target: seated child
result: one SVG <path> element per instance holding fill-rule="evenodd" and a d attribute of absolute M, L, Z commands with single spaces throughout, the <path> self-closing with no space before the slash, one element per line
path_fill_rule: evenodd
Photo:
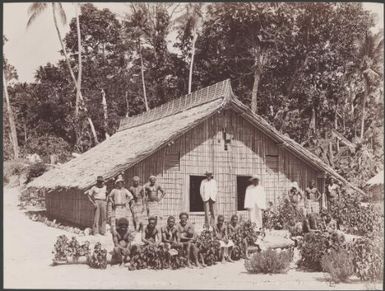
<path fill-rule="evenodd" d="M 177 226 L 177 228 L 179 235 L 178 237 L 179 241 L 183 246 L 187 253 L 187 264 L 190 268 L 191 267 L 191 263 L 190 259 L 191 253 L 193 254 L 196 266 L 201 267 L 198 254 L 199 251 L 194 241 L 195 239 L 196 241 L 196 236 L 197 236 L 194 230 L 194 228 L 192 224 L 188 222 L 188 215 L 185 211 L 179 214 L 180 221 Z"/>
<path fill-rule="evenodd" d="M 128 224 L 129 224 L 128 220 L 125 218 L 120 218 L 119 220 L 118 218 L 116 230 L 112 233 L 114 245 L 113 253 L 112 258 L 112 264 L 122 264 L 127 262 L 130 254 L 131 240 L 132 239 L 131 234 L 128 228 Z"/>
<path fill-rule="evenodd" d="M 158 244 L 160 241 L 159 232 L 157 228 L 156 227 L 157 221 L 156 217 L 152 216 L 148 218 L 148 225 L 143 229 L 142 234 L 142 243 L 143 241 L 144 245 L 153 244 Z"/>
<path fill-rule="evenodd" d="M 232 248 L 234 245 L 232 241 L 228 239 L 227 230 L 227 229 L 224 223 L 224 216 L 222 215 L 218 215 L 217 219 L 217 223 L 214 228 L 214 238 L 218 240 L 220 244 L 220 258 L 223 264 L 227 259 L 229 262 L 233 262 L 229 254 L 231 254 Z"/>

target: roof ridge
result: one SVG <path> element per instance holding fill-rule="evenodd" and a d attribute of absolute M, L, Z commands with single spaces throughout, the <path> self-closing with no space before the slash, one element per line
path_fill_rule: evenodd
<path fill-rule="evenodd" d="M 205 104 L 220 98 L 226 98 L 226 96 L 232 92 L 231 87 L 230 78 L 195 91 L 191 93 L 169 101 L 159 106 L 153 108 L 146 112 L 121 119 L 118 131 L 121 131 L 161 119 L 171 115 L 174 115 L 188 109 Z"/>

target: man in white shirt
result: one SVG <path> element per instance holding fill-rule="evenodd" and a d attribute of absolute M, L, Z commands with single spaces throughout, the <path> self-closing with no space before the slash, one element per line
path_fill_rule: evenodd
<path fill-rule="evenodd" d="M 266 195 L 263 186 L 259 185 L 259 178 L 254 175 L 248 180 L 252 183 L 247 188 L 245 194 L 244 208 L 248 209 L 249 213 L 249 217 L 252 223 L 255 223 L 257 230 L 263 227 L 262 222 L 262 210 L 266 209 Z"/>
<path fill-rule="evenodd" d="M 89 201 L 93 204 L 95 210 L 94 215 L 93 231 L 93 235 L 102 234 L 100 235 L 105 235 L 106 229 L 106 218 L 107 220 L 106 212 L 107 200 L 106 202 L 107 194 L 107 189 L 104 184 L 104 180 L 102 176 L 98 176 L 96 185 L 84 193 L 88 196 Z"/>
<path fill-rule="evenodd" d="M 209 226 L 209 218 L 211 212 L 211 217 L 210 224 L 212 227 L 215 223 L 215 205 L 217 193 L 217 182 L 213 179 L 213 175 L 212 172 L 206 171 L 205 175 L 206 177 L 201 183 L 200 189 L 200 193 L 202 200 L 204 204 L 205 218 L 205 227 L 208 228 Z"/>

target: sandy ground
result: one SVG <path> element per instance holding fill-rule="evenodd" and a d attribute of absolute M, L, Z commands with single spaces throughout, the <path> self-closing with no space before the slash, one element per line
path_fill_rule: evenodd
<path fill-rule="evenodd" d="M 51 266 L 53 245 L 58 235 L 65 234 L 70 237 L 74 234 L 57 229 L 48 227 L 41 223 L 32 221 L 17 208 L 18 188 L 4 188 L 4 288 L 55 288 L 66 289 L 75 288 L 80 289 L 84 288 L 113 289 L 263 289 L 288 290 L 292 289 L 309 290 L 338 290 L 342 289 L 369 290 L 382 290 L 382 284 L 369 284 L 354 280 L 350 283 L 331 286 L 327 279 L 327 275 L 323 273 L 300 272 L 292 269 L 286 274 L 270 275 L 248 274 L 243 265 L 243 261 L 232 263 L 220 264 L 202 269 L 163 270 L 159 271 L 150 270 L 128 271 L 125 267 L 113 266 L 108 266 L 106 270 L 91 269 L 86 264 Z M 111 245 L 111 237 L 87 237 L 78 237 L 79 242 L 87 240 L 93 242 L 100 241 L 109 249 Z"/>

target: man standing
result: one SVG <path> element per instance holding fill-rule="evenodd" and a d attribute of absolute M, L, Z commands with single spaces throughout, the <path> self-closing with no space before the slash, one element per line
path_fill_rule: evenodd
<path fill-rule="evenodd" d="M 304 197 L 299 189 L 298 183 L 297 182 L 293 182 L 290 186 L 290 188 L 288 192 L 288 196 L 289 200 L 295 208 L 296 210 L 301 211 L 302 209 L 303 213 L 305 210 L 304 205 L 305 207 L 305 197 Z M 306 214 L 306 213 L 303 214 L 307 215 Z"/>
<path fill-rule="evenodd" d="M 339 198 L 339 194 L 340 188 L 338 184 L 336 182 L 334 178 L 330 178 L 330 183 L 328 186 L 328 206 L 330 210 L 330 205 L 337 202 Z"/>
<path fill-rule="evenodd" d="M 145 218 L 146 218 L 144 198 L 143 188 L 144 187 L 139 184 L 140 183 L 140 179 L 138 176 L 134 176 L 136 177 L 133 177 L 133 183 L 129 190 L 133 195 L 134 198 L 132 208 L 133 221 L 134 227 L 136 231 L 141 231 L 141 230 L 145 223 Z"/>
<path fill-rule="evenodd" d="M 205 218 L 205 227 L 209 229 L 209 216 L 211 219 L 210 224 L 212 226 L 214 226 L 215 222 L 215 205 L 217 193 L 218 192 L 217 183 L 213 178 L 213 173 L 208 171 L 207 170 L 205 174 L 206 178 L 201 182 L 200 189 L 200 193 L 202 200 L 204 204 Z M 211 217 L 210 216 L 211 213 Z"/>
<path fill-rule="evenodd" d="M 159 203 L 164 197 L 166 193 L 165 192 L 162 188 L 161 186 L 156 183 L 156 177 L 152 175 L 152 176 L 149 177 L 149 182 L 144 185 L 144 190 L 147 212 L 147 217 L 154 216 L 158 221 L 158 217 L 161 215 L 160 210 L 160 203 Z M 159 197 L 159 192 L 161 193 L 161 197 Z"/>
<path fill-rule="evenodd" d="M 94 216 L 93 231 L 93 235 L 102 234 L 100 235 L 105 235 L 106 229 L 106 192 L 107 190 L 104 184 L 104 180 L 102 176 L 98 176 L 96 185 L 87 191 L 85 193 L 90 201 L 93 205 L 95 209 Z"/>
<path fill-rule="evenodd" d="M 255 223 L 258 230 L 263 227 L 262 222 L 262 210 L 266 208 L 266 195 L 263 186 L 259 185 L 259 180 L 258 176 L 254 175 L 249 180 L 252 184 L 247 187 L 245 195 L 244 208 L 248 209 L 249 213 L 249 217 L 252 223 Z"/>
<path fill-rule="evenodd" d="M 311 213 L 316 212 L 314 213 L 319 213 L 320 211 L 320 204 L 321 194 L 317 188 L 316 186 L 316 182 L 313 180 L 312 180 L 309 187 L 305 190 L 307 197 L 306 197 L 308 201 L 308 206 Z"/>
<path fill-rule="evenodd" d="M 119 175 L 115 182 L 116 188 L 112 190 L 108 196 L 109 203 L 111 203 L 113 211 L 112 216 L 111 223 L 112 227 L 112 231 L 116 231 L 116 221 L 120 218 L 126 218 L 128 221 L 129 219 L 131 205 L 133 198 L 132 194 L 125 188 L 123 186 L 124 181 L 122 175 Z"/>

